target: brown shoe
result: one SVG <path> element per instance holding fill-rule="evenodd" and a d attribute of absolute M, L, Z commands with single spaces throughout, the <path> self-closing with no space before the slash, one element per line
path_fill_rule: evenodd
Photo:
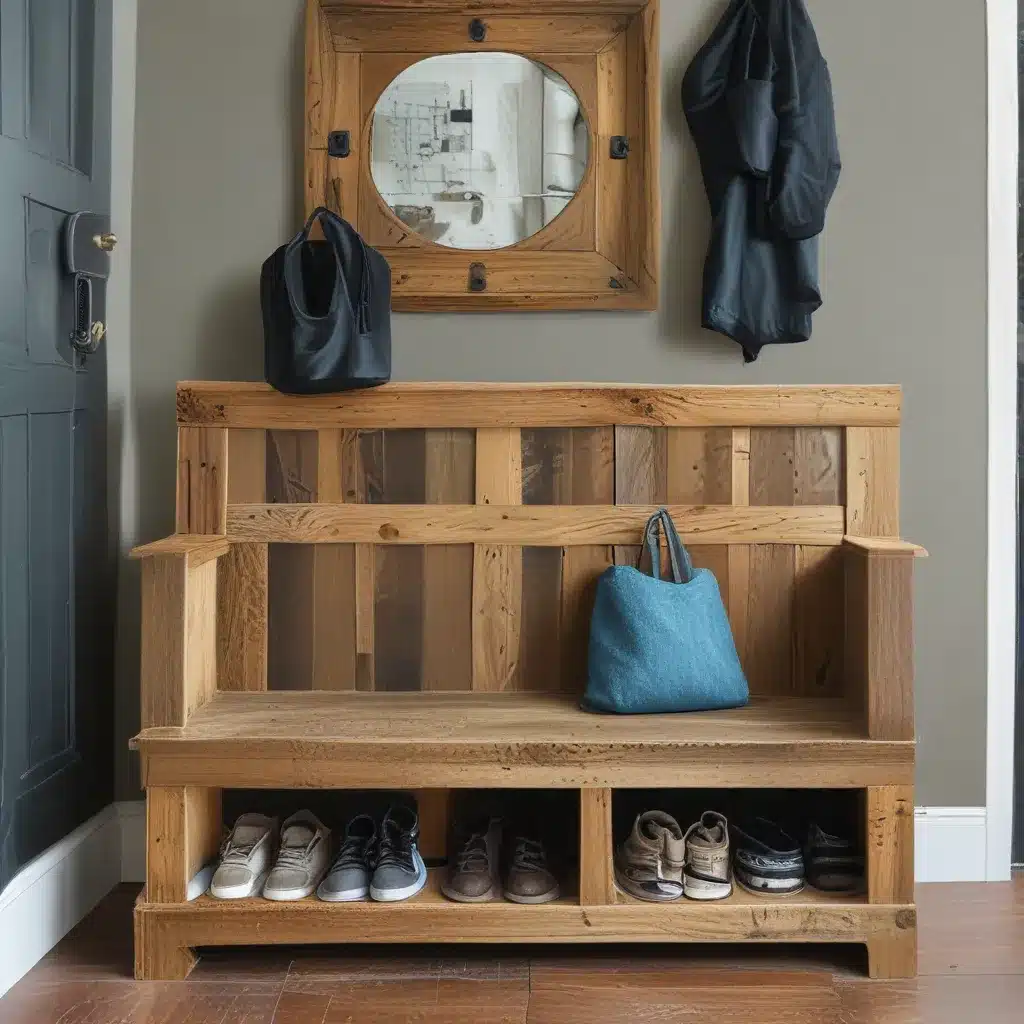
<path fill-rule="evenodd" d="M 559 882 L 548 867 L 546 853 L 543 843 L 521 836 L 516 839 L 504 889 L 504 897 L 510 901 L 521 904 L 539 904 L 556 900 L 560 894 Z"/>
<path fill-rule="evenodd" d="M 447 880 L 442 886 L 442 893 L 450 899 L 459 902 L 486 902 L 497 898 L 500 892 L 499 865 L 501 838 L 501 822 L 497 819 L 491 819 L 486 830 L 472 834 L 459 851 L 449 869 Z"/>
<path fill-rule="evenodd" d="M 683 870 L 685 855 L 685 845 L 683 833 L 678 823 L 668 813 L 652 810 L 638 816 L 630 835 L 619 848 L 615 866 L 616 879 L 622 890 L 643 900 L 660 902 L 678 899 L 683 893 Z"/>

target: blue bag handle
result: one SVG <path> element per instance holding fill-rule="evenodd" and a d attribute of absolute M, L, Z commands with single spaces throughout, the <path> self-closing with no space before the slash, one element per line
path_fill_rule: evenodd
<path fill-rule="evenodd" d="M 655 579 L 661 579 L 660 548 L 659 530 L 664 532 L 669 555 L 672 580 L 675 584 L 687 583 L 692 580 L 695 571 L 690 555 L 682 543 L 672 519 L 667 510 L 662 508 L 649 519 L 644 532 L 644 544 L 651 560 L 652 574 Z"/>

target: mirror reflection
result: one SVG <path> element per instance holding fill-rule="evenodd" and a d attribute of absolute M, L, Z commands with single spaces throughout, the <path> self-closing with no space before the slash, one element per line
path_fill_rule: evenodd
<path fill-rule="evenodd" d="M 458 249 L 495 249 L 512 245 L 536 233 L 560 215 L 577 191 L 586 171 L 589 135 L 579 100 L 569 85 L 552 70 L 519 55 L 504 53 L 460 53 L 427 58 L 404 70 L 387 88 L 375 106 L 372 140 L 372 175 L 378 191 L 398 217 L 416 233 L 440 245 Z"/>

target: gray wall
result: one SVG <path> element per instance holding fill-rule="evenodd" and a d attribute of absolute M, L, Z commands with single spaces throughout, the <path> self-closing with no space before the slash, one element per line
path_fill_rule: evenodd
<path fill-rule="evenodd" d="M 699 328 L 699 284 L 709 222 L 696 158 L 677 99 L 683 69 L 725 5 L 723 0 L 662 0 L 664 291 L 657 314 L 404 315 L 396 317 L 394 364 L 398 379 L 593 380 L 671 383 L 901 383 L 906 390 L 903 459 L 904 533 L 929 547 L 933 557 L 919 566 L 917 627 L 919 804 L 984 804 L 986 348 L 986 142 L 984 0 L 957 0 L 935 17 L 934 0 L 808 0 L 834 79 L 844 170 L 823 243 L 824 302 L 810 344 L 766 351 L 757 364 L 744 368 L 736 345 Z M 262 362 L 257 280 L 259 262 L 295 228 L 300 211 L 302 98 L 302 0 L 140 0 L 134 226 L 132 379 L 136 409 L 140 536 L 151 539 L 171 529 L 174 479 L 174 383 L 183 378 L 260 378 Z M 124 729 L 133 725 L 136 680 L 121 680 Z"/>

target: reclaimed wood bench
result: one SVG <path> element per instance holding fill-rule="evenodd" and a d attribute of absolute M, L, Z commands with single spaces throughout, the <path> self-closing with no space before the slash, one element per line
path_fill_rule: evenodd
<path fill-rule="evenodd" d="M 178 387 L 177 534 L 135 551 L 142 562 L 142 729 L 136 738 L 147 799 L 147 878 L 135 912 L 136 974 L 145 979 L 183 979 L 201 946 L 353 942 L 838 942 L 866 944 L 872 977 L 908 977 L 917 969 L 912 847 L 914 774 L 912 564 L 921 549 L 899 540 L 899 389 L 890 387 L 681 387 L 403 383 L 341 396 L 286 397 L 260 384 L 184 383 Z M 441 897 L 437 868 L 422 894 L 401 904 L 186 900 L 188 881 L 219 848 L 222 791 L 234 789 L 409 789 L 419 792 L 425 856 L 444 856 L 451 789 L 534 787 L 579 791 L 579 882 L 548 906 L 450 904 Z M 868 885 L 862 897 L 832 896 L 808 890 L 787 900 L 738 892 L 721 903 L 646 904 L 617 891 L 612 873 L 612 806 L 616 790 L 651 788 L 842 788 L 860 792 Z M 617 718 L 579 711 L 594 582 L 606 565 L 636 560 L 643 524 L 659 505 L 669 507 L 696 562 L 716 572 L 753 693 L 749 707 L 728 712 Z"/>

